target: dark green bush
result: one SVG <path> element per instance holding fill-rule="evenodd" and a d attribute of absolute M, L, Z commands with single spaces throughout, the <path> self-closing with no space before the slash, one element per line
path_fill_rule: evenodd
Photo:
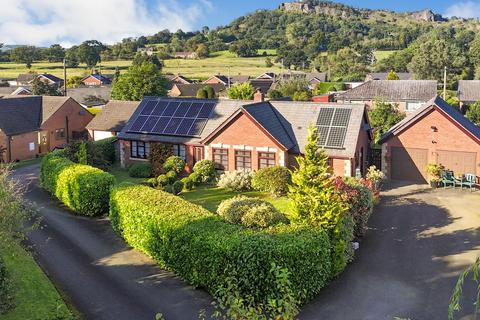
<path fill-rule="evenodd" d="M 172 186 L 173 192 L 173 194 L 177 195 L 181 193 L 184 187 L 184 185 L 182 181 L 175 181 Z"/>
<path fill-rule="evenodd" d="M 281 196 L 285 196 L 288 192 L 288 187 L 291 182 L 291 175 L 290 170 L 285 167 L 281 166 L 270 167 L 261 169 L 256 172 L 252 180 L 252 187 L 256 190 L 261 191 L 268 192 L 277 197 Z"/>
<path fill-rule="evenodd" d="M 181 180 L 184 185 L 185 190 L 189 191 L 194 189 L 194 183 L 193 181 L 190 177 L 186 177 L 182 179 Z"/>
<path fill-rule="evenodd" d="M 176 172 L 174 171 L 171 171 L 167 172 L 165 176 L 167 177 L 169 183 L 172 184 L 176 181 L 178 176 Z"/>
<path fill-rule="evenodd" d="M 202 176 L 199 174 L 195 172 L 193 172 L 189 177 L 195 186 L 197 186 L 203 182 Z"/>
<path fill-rule="evenodd" d="M 161 187 L 163 187 L 169 184 L 169 179 L 164 173 L 163 175 L 159 175 L 156 179 L 157 181 L 157 185 Z"/>
<path fill-rule="evenodd" d="M 14 307 L 14 301 L 13 288 L 12 283 L 6 268 L 3 258 L 0 255 L 0 315 L 5 313 Z"/>
<path fill-rule="evenodd" d="M 93 146 L 98 150 L 99 154 L 101 154 L 103 159 L 109 163 L 112 164 L 115 162 L 116 158 L 115 143 L 118 139 L 115 137 L 110 137 L 112 138 L 108 138 L 96 141 L 93 142 Z"/>
<path fill-rule="evenodd" d="M 129 169 L 129 175 L 130 177 L 139 178 L 147 178 L 151 177 L 152 173 L 152 168 L 151 164 L 147 163 L 137 163 L 132 165 Z"/>
<path fill-rule="evenodd" d="M 193 170 L 196 175 L 198 175 L 202 182 L 210 182 L 215 179 L 216 174 L 215 165 L 213 161 L 209 160 L 203 160 L 198 162 L 194 165 L 194 166 Z"/>
<path fill-rule="evenodd" d="M 115 145 L 116 137 L 95 141 L 90 141 L 86 142 L 79 140 L 73 141 L 66 145 L 64 150 L 66 159 L 67 158 L 73 162 L 78 163 L 87 164 L 103 170 L 108 170 L 111 165 L 115 162 Z"/>
<path fill-rule="evenodd" d="M 174 193 L 174 189 L 172 184 L 168 184 L 164 186 L 163 189 L 166 192 L 172 194 Z"/>
<path fill-rule="evenodd" d="M 55 196 L 67 206 L 78 213 L 83 215 L 92 216 L 100 215 L 108 212 L 108 200 L 111 187 L 114 185 L 115 179 L 112 175 L 90 166 L 77 164 L 64 157 L 65 153 L 61 151 L 55 151 L 46 156 L 42 159 L 40 176 L 42 185 L 45 189 Z"/>
<path fill-rule="evenodd" d="M 294 318 L 298 305 L 315 296 L 330 280 L 331 258 L 329 238 L 322 229 L 296 225 L 281 225 L 267 229 L 257 230 L 227 223 L 220 217 L 196 205 L 161 191 L 142 186 L 123 186 L 113 190 L 110 201 L 110 218 L 114 229 L 121 234 L 130 245 L 147 253 L 159 262 L 161 266 L 172 270 L 196 287 L 203 287 L 223 304 L 241 309 L 266 313 L 269 318 Z"/>
<path fill-rule="evenodd" d="M 170 156 L 165 162 L 163 166 L 164 172 L 168 172 L 172 171 L 179 175 L 185 168 L 185 161 L 179 157 L 177 156 Z"/>

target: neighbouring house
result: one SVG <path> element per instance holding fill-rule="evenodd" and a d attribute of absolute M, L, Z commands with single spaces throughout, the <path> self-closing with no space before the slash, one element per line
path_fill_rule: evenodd
<path fill-rule="evenodd" d="M 314 102 L 321 103 L 327 103 L 334 102 L 335 95 L 330 93 L 331 94 L 325 94 L 312 97 L 312 101 Z"/>
<path fill-rule="evenodd" d="M 382 170 L 388 178 L 423 183 L 427 182 L 426 166 L 431 163 L 443 165 L 447 170 L 451 170 L 458 174 L 472 173 L 480 177 L 480 127 L 476 126 L 466 118 L 456 109 L 437 96 L 425 104 L 420 108 L 389 130 L 379 141 L 382 145 Z"/>
<path fill-rule="evenodd" d="M 101 74 L 92 74 L 83 78 L 81 81 L 85 86 L 100 86 L 107 85 L 111 84 L 111 79 Z"/>
<path fill-rule="evenodd" d="M 8 81 L 11 86 L 25 86 L 30 85 L 37 76 L 39 74 L 35 73 L 27 73 L 23 74 L 19 74 L 16 80 L 12 81 Z"/>
<path fill-rule="evenodd" d="M 387 76 L 390 74 L 387 72 L 379 72 L 377 73 L 373 73 L 367 74 L 366 79 L 365 77 L 365 82 L 375 80 L 387 80 Z M 399 80 L 413 80 L 414 78 L 412 73 L 403 72 L 396 73 L 396 74 L 399 78 Z"/>
<path fill-rule="evenodd" d="M 174 56 L 175 58 L 186 59 L 198 59 L 198 54 L 195 52 L 176 52 Z"/>
<path fill-rule="evenodd" d="M 393 103 L 398 105 L 400 111 L 408 113 L 413 112 L 437 95 L 437 81 L 433 80 L 376 80 L 366 82 L 358 86 L 343 93 L 337 94 L 337 102 L 344 103 L 353 103 L 366 104 L 370 108 L 374 107 L 374 102 L 378 99 L 389 103 Z"/>
<path fill-rule="evenodd" d="M 296 157 L 304 152 L 308 128 L 312 125 L 317 126 L 320 133 L 320 143 L 330 157 L 329 163 L 335 175 L 342 176 L 352 176 L 358 173 L 365 173 L 368 166 L 371 140 L 370 128 L 365 106 L 342 104 L 319 104 L 306 102 L 217 100 L 175 99 L 146 97 L 135 111 L 127 124 L 119 134 L 121 162 L 122 166 L 128 166 L 137 162 L 147 161 L 153 144 L 158 143 L 171 145 L 173 153 L 186 161 L 188 172 L 199 160 L 208 159 L 214 161 L 218 170 L 226 171 L 243 170 L 254 170 L 277 165 L 292 167 L 296 166 Z"/>
<path fill-rule="evenodd" d="M 203 83 L 208 84 L 222 84 L 227 87 L 232 85 L 239 84 L 247 82 L 251 78 L 248 76 L 238 75 L 232 76 L 218 75 L 214 75 L 208 79 L 203 82 Z"/>
<path fill-rule="evenodd" d="M 171 97 L 196 97 L 198 90 L 207 86 L 212 87 L 215 92 L 216 96 L 221 96 L 225 94 L 226 90 L 226 86 L 222 84 L 218 83 L 211 84 L 197 83 L 193 83 L 189 84 L 173 84 L 173 86 L 170 90 L 168 95 Z"/>
<path fill-rule="evenodd" d="M 480 80 L 459 80 L 458 85 L 458 97 L 460 104 L 460 108 L 464 111 L 465 107 L 478 101 L 480 101 Z"/>
<path fill-rule="evenodd" d="M 251 85 L 255 90 L 259 90 L 265 95 L 267 95 L 269 90 L 271 89 L 274 83 L 274 81 L 270 79 L 251 79 L 249 82 Z"/>
<path fill-rule="evenodd" d="M 57 88 L 63 87 L 64 81 L 64 80 L 51 74 L 47 73 L 42 73 L 44 74 L 39 74 L 32 80 L 31 80 L 29 84 L 32 84 L 35 79 L 38 79 L 43 82 L 51 86 L 53 86 Z"/>
<path fill-rule="evenodd" d="M 85 108 L 94 107 L 98 107 L 102 108 L 109 100 L 111 95 L 112 87 L 111 85 L 107 85 L 103 86 L 81 87 L 67 89 L 67 96 L 71 97 L 78 102 Z"/>
<path fill-rule="evenodd" d="M 277 79 L 278 75 L 275 73 L 271 72 L 267 72 L 265 73 L 264 73 L 258 76 L 256 79 L 262 79 L 271 80 L 275 81 Z"/>
<path fill-rule="evenodd" d="M 165 76 L 170 83 L 175 84 L 175 83 L 180 84 L 188 84 L 193 83 L 193 81 L 179 74 L 178 75 L 170 74 L 166 74 Z"/>
<path fill-rule="evenodd" d="M 7 148 L 3 161 L 10 162 L 33 158 L 39 155 L 47 153 L 52 150 L 67 143 L 72 139 L 79 138 L 84 135 L 86 125 L 93 119 L 93 115 L 88 112 L 78 103 L 74 99 L 67 97 L 29 96 L 4 98 L 0 99 L 0 146 Z"/>
<path fill-rule="evenodd" d="M 31 89 L 30 88 L 22 87 L 18 87 L 10 94 L 14 96 L 21 95 L 31 95 L 33 94 Z"/>
<path fill-rule="evenodd" d="M 318 84 L 327 81 L 327 73 L 312 72 L 310 73 L 306 73 L 306 79 L 312 89 L 313 88 Z"/>
<path fill-rule="evenodd" d="M 95 141 L 116 136 L 123 128 L 129 120 L 133 113 L 141 102 L 131 101 L 124 101 L 110 100 L 105 106 L 86 127 L 89 133 L 90 138 Z"/>

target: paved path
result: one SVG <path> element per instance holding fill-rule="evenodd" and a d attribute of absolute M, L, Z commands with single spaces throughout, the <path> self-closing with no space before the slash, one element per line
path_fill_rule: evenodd
<path fill-rule="evenodd" d="M 42 218 L 42 227 L 30 234 L 29 238 L 36 253 L 36 259 L 60 290 L 65 293 L 75 307 L 88 319 L 103 320 L 134 320 L 155 320 L 155 314 L 162 313 L 167 320 L 182 319 L 198 319 L 199 310 L 210 307 L 210 299 L 208 294 L 201 290 L 195 290 L 170 273 L 162 270 L 153 261 L 142 254 L 127 247 L 121 239 L 113 232 L 108 219 L 91 219 L 75 216 L 65 210 L 44 191 L 37 186 L 38 166 L 19 169 L 14 175 L 29 185 L 26 198 L 34 203 Z"/>
<path fill-rule="evenodd" d="M 369 232 L 362 243 L 357 258 L 340 277 L 321 292 L 319 296 L 303 308 L 299 318 L 303 320 L 317 319 L 336 320 L 382 320 L 397 317 L 415 320 L 434 320 L 447 318 L 447 307 L 452 289 L 460 272 L 474 261 L 479 252 L 480 244 L 480 192 L 473 193 L 457 190 L 438 190 L 433 192 L 414 186 L 394 188 L 385 193 L 381 203 L 371 219 Z M 167 320 L 182 319 L 198 319 L 199 310 L 210 307 L 210 298 L 205 292 L 191 288 L 173 275 L 158 268 L 155 263 L 144 255 L 128 248 L 114 233 L 107 219 L 97 220 L 74 216 L 59 207 L 58 203 L 36 185 L 39 166 L 18 169 L 16 175 L 25 182 L 31 181 L 27 198 L 35 203 L 43 218 L 43 228 L 32 233 L 29 238 L 35 246 L 38 261 L 58 286 L 71 300 L 74 306 L 89 319 L 153 319 L 157 312 L 162 312 Z M 466 320 L 471 309 L 470 299 L 459 319 Z M 473 297 L 473 290 L 471 285 L 464 293 Z"/>
<path fill-rule="evenodd" d="M 447 309 L 452 290 L 461 271 L 472 263 L 480 253 L 480 192 L 474 192 L 455 190 L 443 190 L 431 191 L 413 186 L 396 188 L 386 192 L 381 204 L 370 220 L 371 229 L 362 243 L 357 258 L 338 279 L 320 293 L 316 299 L 303 308 L 299 318 L 303 320 L 317 319 L 340 320 L 375 320 L 392 319 L 396 317 L 417 320 L 438 320 L 447 319 Z M 465 309 L 457 319 L 471 319 L 472 305 L 475 295 L 470 284 L 464 293 L 472 298 L 465 302 Z"/>

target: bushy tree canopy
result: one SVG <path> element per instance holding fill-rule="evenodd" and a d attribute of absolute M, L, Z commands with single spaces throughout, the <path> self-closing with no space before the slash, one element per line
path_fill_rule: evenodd
<path fill-rule="evenodd" d="M 244 83 L 236 84 L 232 86 L 227 90 L 227 94 L 230 99 L 241 100 L 249 100 L 253 99 L 254 94 L 255 90 L 250 83 L 246 82 Z"/>
<path fill-rule="evenodd" d="M 373 108 L 369 113 L 370 123 L 374 130 L 375 138 L 376 143 L 380 139 L 382 135 L 386 133 L 389 129 L 399 122 L 405 118 L 405 113 L 399 111 L 398 106 L 394 104 L 388 103 L 380 100 L 376 100 Z"/>

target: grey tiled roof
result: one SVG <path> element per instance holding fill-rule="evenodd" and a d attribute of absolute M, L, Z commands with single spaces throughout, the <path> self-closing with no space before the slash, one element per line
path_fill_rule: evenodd
<path fill-rule="evenodd" d="M 369 81 L 359 86 L 338 95 L 337 99 L 342 101 L 369 100 L 373 100 L 379 98 L 392 102 L 409 101 L 428 101 L 437 95 L 437 81 L 433 80 L 376 80 L 374 81 Z"/>
<path fill-rule="evenodd" d="M 268 92 L 271 88 L 274 82 L 272 81 L 274 80 L 266 79 L 253 79 L 248 82 L 251 84 L 254 89 L 259 90 L 264 94 L 267 94 Z"/>
<path fill-rule="evenodd" d="M 75 100 L 83 105 L 85 102 L 85 98 L 91 96 L 95 96 L 107 101 L 110 99 L 112 88 L 112 86 L 107 86 L 84 87 L 67 89 L 67 95 Z"/>
<path fill-rule="evenodd" d="M 42 96 L 34 96 L 22 97 L 16 96 L 9 98 L 4 98 L 0 99 L 0 128 L 6 135 L 13 135 L 40 130 L 39 129 L 42 122 Z"/>
<path fill-rule="evenodd" d="M 451 106 L 441 98 L 437 96 L 432 99 L 426 103 L 423 106 L 394 126 L 380 139 L 379 143 L 384 143 L 390 138 L 394 136 L 413 123 L 434 108 L 439 108 L 445 114 L 450 117 L 453 121 L 457 123 L 464 128 L 471 134 L 475 137 L 480 140 L 480 128 L 474 124 L 469 120 L 457 109 Z"/>
<path fill-rule="evenodd" d="M 475 102 L 480 100 L 480 80 L 460 80 L 458 84 L 458 95 L 459 101 L 464 102 Z"/>
<path fill-rule="evenodd" d="M 90 130 L 95 130 L 113 132 L 120 132 L 129 120 L 132 115 L 137 108 L 140 102 L 132 101 L 122 101 L 110 100 L 105 106 L 95 117 L 87 126 L 86 128 Z"/>

